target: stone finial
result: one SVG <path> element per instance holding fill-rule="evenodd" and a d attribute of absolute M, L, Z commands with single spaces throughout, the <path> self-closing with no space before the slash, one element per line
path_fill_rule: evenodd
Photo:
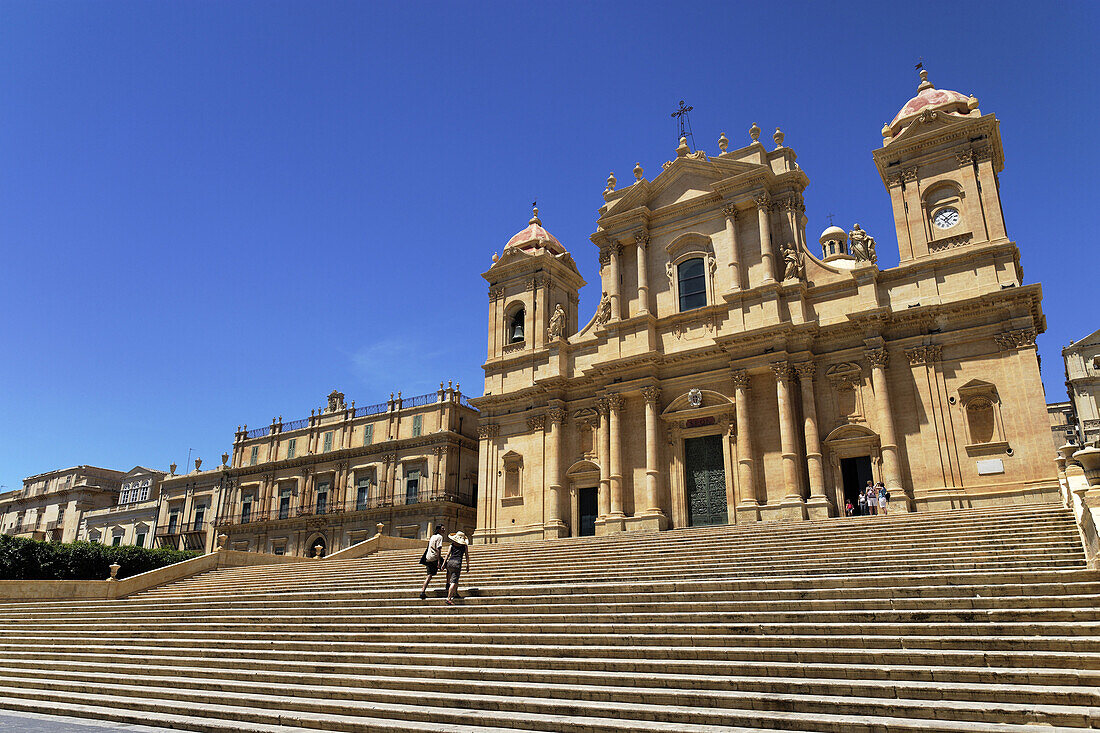
<path fill-rule="evenodd" d="M 228 452 L 224 452 L 221 456 L 222 460 L 222 464 L 221 465 L 222 467 L 226 467 L 228 462 L 229 456 Z"/>
<path fill-rule="evenodd" d="M 108 580 L 117 581 L 117 576 L 120 569 L 120 565 L 116 562 L 109 565 L 110 572 L 110 576 Z"/>
<path fill-rule="evenodd" d="M 753 143 L 757 143 L 759 141 L 759 137 L 761 133 L 761 130 L 758 125 L 754 122 L 751 127 L 749 133 L 751 139 Z"/>
<path fill-rule="evenodd" d="M 928 71 L 924 69 L 920 69 L 920 75 L 921 81 L 918 87 L 918 92 L 923 91 L 927 89 L 935 89 L 934 85 L 929 81 L 928 76 Z"/>
<path fill-rule="evenodd" d="M 679 144 L 676 150 L 677 156 L 680 157 L 686 156 L 690 152 L 690 148 L 688 147 L 686 137 L 680 137 Z"/>
<path fill-rule="evenodd" d="M 979 102 L 977 98 L 972 93 L 968 98 L 967 102 L 968 110 L 975 110 L 979 107 Z"/>
<path fill-rule="evenodd" d="M 385 524 L 381 522 L 377 522 L 376 527 L 377 535 L 382 535 L 385 525 Z"/>
<path fill-rule="evenodd" d="M 539 217 L 539 211 L 537 207 L 533 205 L 533 213 L 532 217 L 529 221 L 529 225 L 535 225 L 542 226 L 542 223 Z"/>
<path fill-rule="evenodd" d="M 177 464 L 172 462 L 169 466 L 170 470 L 169 474 L 174 476 L 177 468 Z"/>
<path fill-rule="evenodd" d="M 216 542 L 216 550 L 221 551 L 226 550 L 226 544 L 228 537 L 226 534 L 222 533 L 217 535 Z"/>
<path fill-rule="evenodd" d="M 605 193 L 609 193 L 614 191 L 616 186 L 617 180 L 614 173 L 610 172 L 606 184 Z"/>
<path fill-rule="evenodd" d="M 195 469 L 197 473 L 200 469 L 202 463 L 202 459 L 197 457 L 194 461 Z"/>
<path fill-rule="evenodd" d="M 882 137 L 886 138 L 892 136 L 891 133 L 890 127 L 888 123 L 884 123 L 881 133 Z"/>
<path fill-rule="evenodd" d="M 633 170 L 634 178 L 635 176 L 636 181 L 641 181 L 644 172 L 640 162 L 637 162 Z"/>
<path fill-rule="evenodd" d="M 723 153 L 727 151 L 728 147 L 729 141 L 725 133 L 722 132 L 718 141 L 718 145 L 720 149 Z"/>
<path fill-rule="evenodd" d="M 499 254 L 495 252 L 492 256 L 492 262 L 495 264 L 499 259 Z"/>
<path fill-rule="evenodd" d="M 778 126 L 775 132 L 772 137 L 776 145 L 776 149 L 782 148 L 785 136 Z"/>

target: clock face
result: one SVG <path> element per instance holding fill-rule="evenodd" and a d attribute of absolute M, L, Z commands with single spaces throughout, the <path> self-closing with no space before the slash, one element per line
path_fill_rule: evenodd
<path fill-rule="evenodd" d="M 939 229 L 948 229 L 953 227 L 958 224 L 960 216 L 957 210 L 953 208 L 945 208 L 937 212 L 933 218 L 933 222 Z"/>

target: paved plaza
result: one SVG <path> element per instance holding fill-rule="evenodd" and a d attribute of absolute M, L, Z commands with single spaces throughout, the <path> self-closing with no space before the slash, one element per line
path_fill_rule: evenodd
<path fill-rule="evenodd" d="M 26 733 L 104 733 L 104 731 L 127 731 L 127 733 L 179 733 L 165 728 L 90 720 L 48 715 L 26 713 L 0 712 L 0 731 Z"/>

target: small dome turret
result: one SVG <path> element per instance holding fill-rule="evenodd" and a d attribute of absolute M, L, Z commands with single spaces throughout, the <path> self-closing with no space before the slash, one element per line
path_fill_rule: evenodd
<path fill-rule="evenodd" d="M 883 126 L 882 133 L 884 138 L 889 141 L 912 123 L 912 121 L 928 110 L 932 110 L 959 117 L 981 116 L 977 99 L 971 95 L 965 95 L 952 90 L 938 89 L 929 81 L 927 69 L 919 71 L 921 79 L 917 95 L 909 100 L 898 112 L 890 123 Z"/>
<path fill-rule="evenodd" d="M 538 249 L 545 249 L 556 255 L 565 253 L 566 249 L 554 236 L 544 229 L 540 220 L 537 207 L 533 207 L 533 215 L 529 222 L 527 227 L 511 237 L 505 246 L 506 250 L 514 247 L 526 251 Z"/>
<path fill-rule="evenodd" d="M 850 254 L 848 246 L 848 235 L 843 229 L 832 224 L 821 234 L 819 241 L 822 247 L 822 258 L 824 262 L 832 262 L 839 264 L 835 261 L 849 261 L 854 263 L 854 257 Z"/>

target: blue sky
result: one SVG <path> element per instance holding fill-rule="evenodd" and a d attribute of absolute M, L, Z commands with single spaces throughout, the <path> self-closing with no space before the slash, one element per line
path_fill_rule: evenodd
<path fill-rule="evenodd" d="M 676 132 L 669 113 L 687 99 L 697 146 L 715 153 L 720 132 L 741 146 L 753 121 L 769 135 L 779 125 L 811 181 L 805 197 L 813 241 L 832 212 L 846 229 L 856 221 L 878 238 L 882 266 L 898 262 L 889 203 L 869 153 L 881 143 L 880 128 L 916 90 L 915 61 L 922 56 L 935 85 L 973 94 L 1001 120 L 1006 159 L 1001 188 L 1009 233 L 1019 243 L 1027 282 L 1043 282 L 1049 330 L 1039 339 L 1048 396 L 1065 398 L 1059 348 L 1100 326 L 1092 301 L 1097 271 L 1095 224 L 1098 6 L 1084 3 L 656 3 L 31 2 L 5 1 L 0 10 L 0 485 L 15 489 L 24 476 L 82 462 L 117 468 L 182 464 L 191 448 L 209 464 L 230 447 L 235 426 L 303 417 L 335 387 L 362 405 L 382 400 L 392 391 L 420 394 L 451 378 L 478 395 L 485 348 L 486 284 L 480 275 L 510 236 L 525 226 L 536 197 L 544 224 L 573 252 L 588 283 L 598 282 L 596 248 L 589 242 L 608 172 L 627 182 L 638 160 L 651 178 L 674 153 Z M 591 284 L 582 293 L 582 323 L 599 297 Z"/>

